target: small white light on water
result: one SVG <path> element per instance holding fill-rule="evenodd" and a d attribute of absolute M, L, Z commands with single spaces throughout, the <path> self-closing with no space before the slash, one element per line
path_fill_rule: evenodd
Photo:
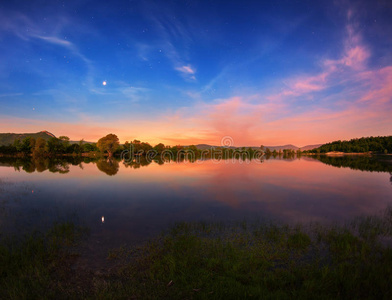
<path fill-rule="evenodd" d="M 103 215 L 101 219 L 102 221 L 103 224 L 105 221 L 105 219 Z"/>

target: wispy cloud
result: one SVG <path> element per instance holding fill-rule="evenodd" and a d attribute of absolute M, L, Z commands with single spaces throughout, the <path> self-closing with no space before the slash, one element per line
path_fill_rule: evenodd
<path fill-rule="evenodd" d="M 147 94 L 152 90 L 146 87 L 138 86 L 133 86 L 128 84 L 124 82 L 114 82 L 115 87 L 108 86 L 91 89 L 90 92 L 97 95 L 106 96 L 111 96 L 112 100 L 108 100 L 110 104 L 120 104 L 135 103 L 145 99 Z"/>
<path fill-rule="evenodd" d="M 66 47 L 70 49 L 73 49 L 74 47 L 72 43 L 66 40 L 58 38 L 59 37 L 52 36 L 48 36 L 32 35 L 35 37 L 56 45 L 58 45 Z"/>
<path fill-rule="evenodd" d="M 154 2 L 146 1 L 144 12 L 146 16 L 154 25 L 155 29 L 161 38 L 160 47 L 163 54 L 171 61 L 173 68 L 177 71 L 186 79 L 196 80 L 194 68 L 191 68 L 189 62 L 189 49 L 192 42 L 192 36 L 186 25 L 177 18 L 175 16 L 168 6 L 157 5 Z"/>
<path fill-rule="evenodd" d="M 188 79 L 192 80 L 196 80 L 195 73 L 197 72 L 189 65 L 183 65 L 185 66 L 177 67 L 176 70 L 180 72 Z"/>
<path fill-rule="evenodd" d="M 76 44 L 60 33 L 70 26 L 80 26 L 82 31 L 86 31 L 86 28 L 80 24 L 75 24 L 75 21 L 60 15 L 47 24 L 43 25 L 30 17 L 19 12 L 9 11 L 5 12 L 0 12 L 0 16 L 4 25 L 0 29 L 0 35 L 11 34 L 19 38 L 27 43 L 33 43 L 42 42 L 66 49 L 85 64 L 87 69 L 86 80 L 87 84 L 91 89 L 93 86 L 94 69 L 93 62 L 85 56 Z M 40 73 L 39 69 L 36 73 Z"/>
<path fill-rule="evenodd" d="M 185 66 L 178 67 L 175 69 L 185 74 L 195 74 L 195 69 L 194 71 L 190 65 L 183 65 Z"/>
<path fill-rule="evenodd" d="M 343 42 L 343 46 L 342 53 L 338 59 L 325 59 L 319 62 L 321 70 L 317 73 L 301 75 L 297 75 L 287 78 L 283 82 L 284 86 L 279 93 L 273 94 L 268 96 L 270 100 L 281 101 L 287 101 L 290 99 L 314 99 L 315 93 L 324 91 L 328 89 L 343 85 L 349 82 L 354 85 L 362 81 L 363 73 L 367 73 L 367 63 L 371 54 L 368 48 L 364 43 L 360 32 L 358 22 L 354 20 L 354 10 L 350 10 L 347 14 L 347 20 L 345 40 Z"/>

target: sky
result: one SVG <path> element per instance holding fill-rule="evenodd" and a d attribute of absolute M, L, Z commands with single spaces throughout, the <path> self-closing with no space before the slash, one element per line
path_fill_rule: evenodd
<path fill-rule="evenodd" d="M 40 1 L 0 1 L 0 132 L 20 133 L 47 130 L 58 136 L 65 135 L 75 140 L 95 141 L 109 133 L 116 133 L 122 143 L 136 139 L 156 144 L 180 145 L 201 144 L 247 146 L 294 144 L 300 146 L 367 136 L 392 135 L 392 2 L 387 0 L 357 1 L 193 1 L 137 1 Z"/>

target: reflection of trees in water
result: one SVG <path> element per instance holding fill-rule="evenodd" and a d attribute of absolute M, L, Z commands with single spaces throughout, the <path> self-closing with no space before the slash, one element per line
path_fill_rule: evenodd
<path fill-rule="evenodd" d="M 89 162 L 89 160 L 86 161 L 84 158 L 78 157 L 56 158 L 51 158 L 39 156 L 35 156 L 28 158 L 0 158 L 0 165 L 13 166 L 16 171 L 22 170 L 28 173 L 39 172 L 43 172 L 47 170 L 52 173 L 67 174 L 70 170 L 70 165 L 79 165 L 83 162 Z"/>
<path fill-rule="evenodd" d="M 46 170 L 47 168 L 48 170 L 48 163 L 49 165 L 48 159 L 38 158 L 33 160 L 36 167 L 36 171 L 38 172 L 42 172 Z"/>
<path fill-rule="evenodd" d="M 97 161 L 96 164 L 98 169 L 106 174 L 110 176 L 116 175 L 119 169 L 119 163 L 116 159 L 112 158 L 107 158 L 109 159 L 102 159 Z"/>
<path fill-rule="evenodd" d="M 351 169 L 364 171 L 377 172 L 387 172 L 392 174 L 392 160 L 379 159 L 379 158 L 371 156 L 345 156 L 334 157 L 328 156 L 318 156 L 315 158 L 326 164 L 331 165 L 337 167 L 347 167 Z"/>
<path fill-rule="evenodd" d="M 65 174 L 69 172 L 69 163 L 68 163 L 64 161 L 59 161 L 55 163 L 54 164 L 52 160 L 49 160 L 48 166 L 48 170 L 53 173 L 56 173 Z"/>
<path fill-rule="evenodd" d="M 141 156 L 142 157 L 138 157 L 131 161 L 124 161 L 123 163 L 126 168 L 130 168 L 137 169 L 141 167 L 148 166 L 153 161 L 150 159 L 146 159 L 145 157 Z M 156 161 L 155 159 L 154 161 Z"/>
<path fill-rule="evenodd" d="M 32 173 L 35 172 L 36 168 L 36 166 L 34 162 L 35 161 L 29 160 L 27 161 L 25 161 L 22 167 L 24 171 L 28 173 Z"/>

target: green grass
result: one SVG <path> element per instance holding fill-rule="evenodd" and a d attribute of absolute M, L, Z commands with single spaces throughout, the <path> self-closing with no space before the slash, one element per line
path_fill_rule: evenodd
<path fill-rule="evenodd" d="M 71 223 L 63 223 L 61 224 L 55 224 L 46 234 L 34 233 L 27 236 L 22 239 L 2 239 L 0 246 L 0 299 L 53 299 L 65 296 L 64 290 L 67 277 L 68 266 L 73 254 L 71 250 L 84 231 L 76 227 Z"/>
<path fill-rule="evenodd" d="M 78 231 L 70 224 L 58 225 L 44 236 L 31 236 L 24 242 L 14 247 L 1 247 L 0 299 L 68 298 L 103 299 L 312 299 L 392 299 L 392 249 L 388 244 L 392 239 L 392 209 L 388 209 L 383 215 L 357 219 L 345 225 L 325 226 L 314 224 L 291 226 L 272 223 L 256 223 L 240 222 L 235 224 L 213 223 L 178 223 L 159 237 L 140 247 L 112 249 L 108 254 L 108 259 L 119 263 L 120 267 L 104 275 L 91 274 L 80 280 L 70 275 L 67 265 L 73 244 L 77 239 Z"/>
<path fill-rule="evenodd" d="M 390 235 L 391 217 L 386 215 L 382 218 L 376 217 L 359 220 L 345 226 L 324 227 L 319 225 L 293 226 L 270 224 L 250 224 L 240 223 L 230 226 L 220 224 L 190 223 L 177 224 L 171 231 L 140 249 L 128 252 L 130 262 L 117 272 L 118 280 L 111 281 L 99 295 L 103 298 L 109 298 L 114 295 L 126 298 L 127 294 L 139 299 L 270 299 L 336 299 L 390 299 L 392 295 L 392 250 L 381 242 L 381 237 Z"/>

